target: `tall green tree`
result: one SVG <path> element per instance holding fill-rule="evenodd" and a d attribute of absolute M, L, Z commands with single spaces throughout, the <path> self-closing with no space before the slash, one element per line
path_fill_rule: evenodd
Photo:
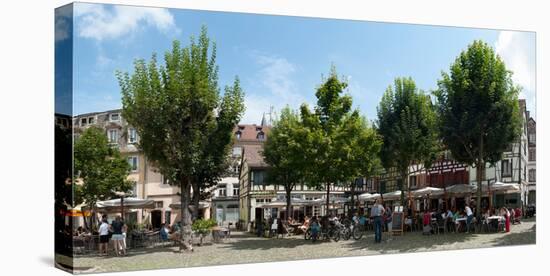
<path fill-rule="evenodd" d="M 307 145 L 308 140 L 307 135 L 302 126 L 300 120 L 299 115 L 287 106 L 281 112 L 280 118 L 275 122 L 269 136 L 264 145 L 263 154 L 265 162 L 270 166 L 267 179 L 272 184 L 284 186 L 286 197 L 286 219 L 292 214 L 291 193 L 299 183 L 303 183 L 305 176 L 304 172 L 307 163 L 304 157 L 304 149 L 311 148 L 311 145 Z"/>
<path fill-rule="evenodd" d="M 339 166 L 342 173 L 344 183 L 350 188 L 351 198 L 352 214 L 355 209 L 355 196 L 357 185 L 356 180 L 360 177 L 368 179 L 381 172 L 381 162 L 379 156 L 382 143 L 381 137 L 377 133 L 375 129 L 367 122 L 366 118 L 359 116 L 359 112 L 355 111 L 348 115 L 344 120 L 338 132 L 335 140 L 337 144 L 339 159 Z"/>
<path fill-rule="evenodd" d="M 396 168 L 400 175 L 401 202 L 405 206 L 404 191 L 405 186 L 410 193 L 408 182 L 409 174 L 430 167 L 439 151 L 439 145 L 435 110 L 429 96 L 418 89 L 412 78 L 396 78 L 393 86 L 387 88 L 377 109 L 378 117 L 377 128 L 383 140 L 381 152 L 381 160 L 385 169 Z"/>
<path fill-rule="evenodd" d="M 122 192 L 126 193 L 131 191 L 133 186 L 134 182 L 127 179 L 129 173 L 131 168 L 127 160 L 120 155 L 118 148 L 110 146 L 105 131 L 97 127 L 90 127 L 84 131 L 82 135 L 74 142 L 74 169 L 76 177 L 82 184 L 75 184 L 75 205 L 84 203 L 89 209 L 94 210 L 95 205 L 98 201 L 110 199 L 116 197 L 116 192 Z"/>
<path fill-rule="evenodd" d="M 193 211 L 193 218 L 198 218 L 199 201 L 210 197 L 211 195 L 209 188 L 215 186 L 226 173 L 230 165 L 230 152 L 234 137 L 232 130 L 239 121 L 244 111 L 244 94 L 237 77 L 232 87 L 225 87 L 225 91 L 220 103 L 220 107 L 216 117 L 207 121 L 203 129 L 203 134 L 200 147 L 199 166 L 193 175 Z"/>
<path fill-rule="evenodd" d="M 442 140 L 457 161 L 476 167 L 478 188 L 477 195 L 477 216 L 481 215 L 480 211 L 482 192 L 482 174 L 487 163 L 493 164 L 502 158 L 502 154 L 511 143 L 518 141 L 520 136 L 521 120 L 519 109 L 518 96 L 520 88 L 514 84 L 511 78 L 512 73 L 506 67 L 502 60 L 487 43 L 480 41 L 474 41 L 466 50 L 462 52 L 451 65 L 449 74 L 444 72 L 438 83 L 439 89 L 434 93 L 437 97 L 437 108 L 440 120 L 439 126 Z"/>
<path fill-rule="evenodd" d="M 344 122 L 345 116 L 350 116 L 352 112 L 352 98 L 348 95 L 342 95 L 347 87 L 347 83 L 339 78 L 333 65 L 329 75 L 317 89 L 316 93 L 317 103 L 313 112 L 305 105 L 301 105 L 301 117 L 303 126 L 306 128 L 307 139 L 314 145 L 308 152 L 304 154 L 308 159 L 307 175 L 308 179 L 307 184 L 312 187 L 320 188 L 322 185 L 326 190 L 326 202 L 327 210 L 329 210 L 331 185 L 336 185 L 345 180 L 345 176 L 339 166 L 340 159 L 339 152 L 342 143 L 337 142 L 338 132 Z"/>
<path fill-rule="evenodd" d="M 180 187 L 182 231 L 180 249 L 192 250 L 191 239 L 192 214 L 189 210 L 192 188 L 196 194 L 201 192 L 201 184 L 205 183 L 216 166 L 220 156 L 230 142 L 229 136 L 231 129 L 226 126 L 238 121 L 243 111 L 243 94 L 237 78 L 231 87 L 226 87 L 224 96 L 220 98 L 220 90 L 218 86 L 218 67 L 216 63 L 216 48 L 208 36 L 204 26 L 197 41 L 193 36 L 188 46 L 182 48 L 179 41 L 174 41 L 171 51 L 164 53 L 164 66 L 158 66 L 155 53 L 147 64 L 142 58 L 135 61 L 133 74 L 117 72 L 122 94 L 123 115 L 131 125 L 135 127 L 141 137 L 139 145 L 148 159 L 169 179 L 171 184 Z"/>

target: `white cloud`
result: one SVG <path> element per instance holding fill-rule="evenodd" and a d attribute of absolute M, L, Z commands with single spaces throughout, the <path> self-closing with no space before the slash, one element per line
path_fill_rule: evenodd
<path fill-rule="evenodd" d="M 520 85 L 523 89 L 519 97 L 526 99 L 528 111 L 531 111 L 532 116 L 535 117 L 536 97 L 536 73 L 535 42 L 534 34 L 526 32 L 505 31 L 501 31 L 495 45 L 496 53 L 502 58 L 506 65 L 507 69 L 513 71 L 512 79 L 514 83 Z"/>
<path fill-rule="evenodd" d="M 264 113 L 269 113 L 271 106 L 277 114 L 288 104 L 291 108 L 297 109 L 303 103 L 307 100 L 299 92 L 293 77 L 297 70 L 297 67 L 285 58 L 254 53 L 252 56 L 260 67 L 260 69 L 254 79 L 251 86 L 256 91 L 246 91 L 245 102 L 246 110 L 241 122 L 244 123 L 255 123 L 259 124 Z"/>
<path fill-rule="evenodd" d="M 70 5 L 66 5 L 68 6 L 61 7 L 55 10 L 55 41 L 61 41 L 66 39 L 69 38 L 70 33 L 71 21 L 72 10 Z"/>
<path fill-rule="evenodd" d="M 134 33 L 144 26 L 149 26 L 154 27 L 165 33 L 169 31 L 180 32 L 175 25 L 173 16 L 167 9 L 157 8 L 126 6 L 115 6 L 111 9 L 107 9 L 104 5 L 98 4 L 76 3 L 74 13 L 76 25 L 75 32 L 78 36 L 100 41 L 108 39 L 114 39 Z"/>

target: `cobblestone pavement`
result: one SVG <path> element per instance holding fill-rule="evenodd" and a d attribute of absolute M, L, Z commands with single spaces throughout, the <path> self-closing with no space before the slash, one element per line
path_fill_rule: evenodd
<path fill-rule="evenodd" d="M 75 273 L 108 272 L 119 271 L 153 269 L 200 266 L 250 263 L 261 262 L 297 260 L 336 257 L 419 252 L 479 248 L 497 246 L 522 245 L 536 244 L 536 229 L 534 219 L 512 226 L 510 233 L 473 234 L 459 233 L 450 233 L 438 235 L 424 236 L 419 232 L 406 233 L 402 236 L 391 236 L 384 232 L 383 242 L 379 244 L 374 244 L 374 236 L 372 232 L 368 234 L 358 241 L 351 239 L 347 241 L 331 242 L 327 241 L 314 243 L 304 240 L 302 235 L 287 237 L 283 239 L 267 239 L 240 232 L 234 233 L 231 239 L 225 242 L 195 246 L 194 253 L 178 253 L 176 247 L 138 249 L 130 250 L 127 257 L 102 257 L 94 256 L 78 257 L 74 259 Z"/>

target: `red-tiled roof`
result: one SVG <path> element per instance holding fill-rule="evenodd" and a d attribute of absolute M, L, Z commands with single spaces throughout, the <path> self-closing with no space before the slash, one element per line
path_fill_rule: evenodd
<path fill-rule="evenodd" d="M 267 137 L 269 134 L 271 127 L 267 126 L 263 126 L 254 124 L 241 124 L 243 125 L 239 125 L 234 128 L 234 132 L 235 136 L 238 132 L 240 132 L 240 136 L 239 141 L 261 141 L 258 137 L 259 132 L 264 134 L 264 138 L 263 140 L 267 139 Z"/>
<path fill-rule="evenodd" d="M 268 167 L 268 166 L 265 162 L 262 153 L 263 149 L 263 145 L 245 145 L 243 150 L 244 150 L 243 162 L 245 162 L 251 167 Z"/>

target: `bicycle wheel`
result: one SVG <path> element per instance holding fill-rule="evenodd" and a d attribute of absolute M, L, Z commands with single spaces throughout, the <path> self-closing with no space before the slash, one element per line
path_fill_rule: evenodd
<path fill-rule="evenodd" d="M 362 238 L 363 234 L 363 233 L 360 229 L 359 227 L 355 227 L 353 230 L 352 235 L 355 240 L 358 240 Z"/>
<path fill-rule="evenodd" d="M 311 231 L 309 228 L 304 234 L 304 239 L 306 240 L 310 240 L 311 238 Z"/>
<path fill-rule="evenodd" d="M 330 238 L 337 242 L 338 240 L 339 242 L 340 236 L 340 231 L 339 231 L 336 229 L 332 230 L 331 231 L 329 234 Z"/>

